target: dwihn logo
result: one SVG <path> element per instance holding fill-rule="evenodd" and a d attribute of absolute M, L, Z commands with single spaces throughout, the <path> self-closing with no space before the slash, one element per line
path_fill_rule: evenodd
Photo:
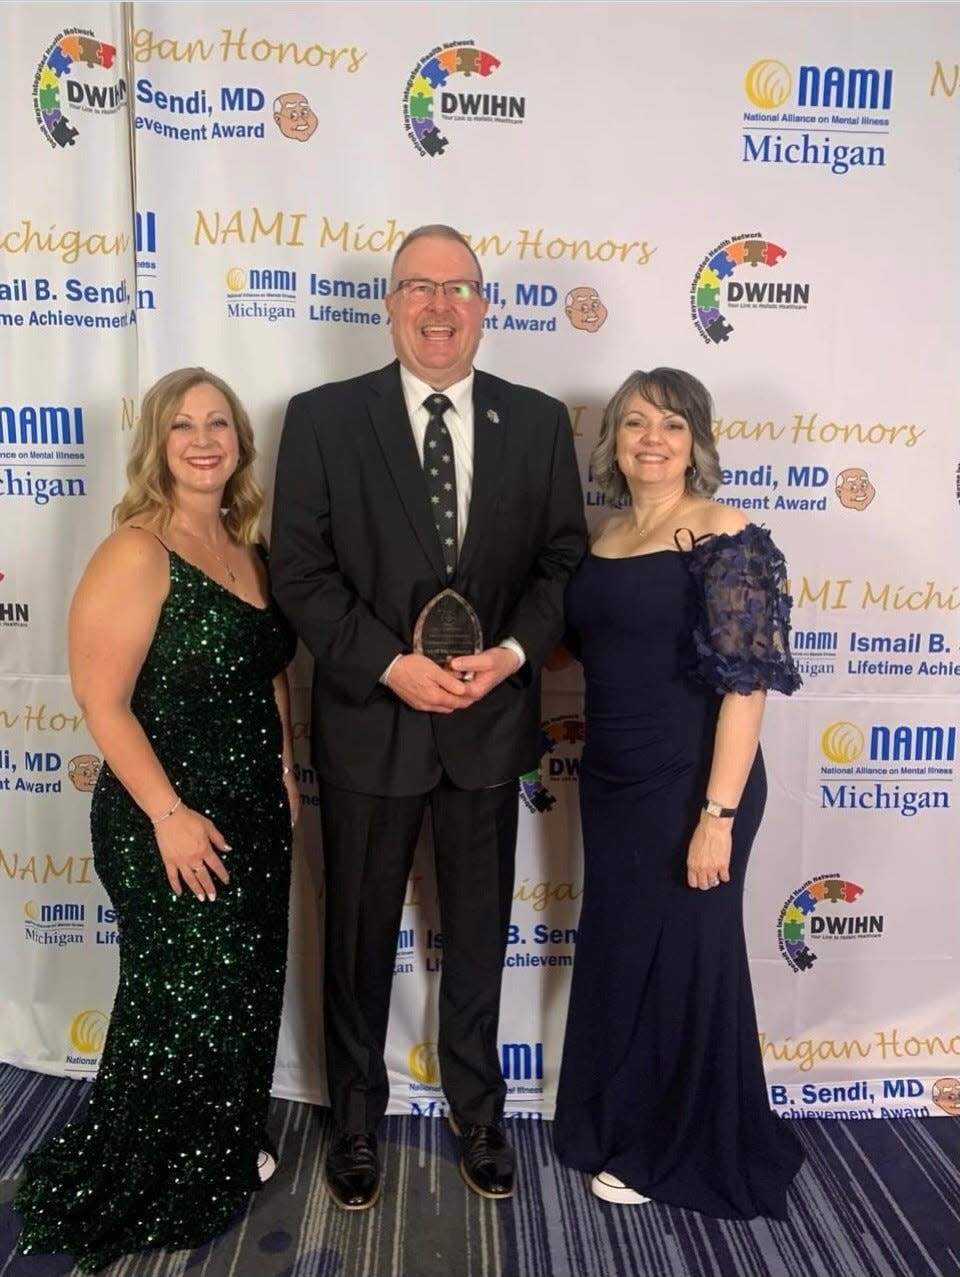
<path fill-rule="evenodd" d="M 120 110 L 126 100 L 126 84 L 114 67 L 116 47 L 95 37 L 92 31 L 81 28 L 69 28 L 57 36 L 48 47 L 36 70 L 33 83 L 34 108 L 38 125 L 51 146 L 61 148 L 74 145 L 79 132 L 66 115 L 66 109 L 95 114 L 112 114 Z"/>
<path fill-rule="evenodd" d="M 883 914 L 875 915 L 837 916 L 822 907 L 830 904 L 851 905 L 864 893 L 861 886 L 836 874 L 824 874 L 809 880 L 785 901 L 778 922 L 778 945 L 784 960 L 797 974 L 810 970 L 817 958 L 807 942 L 813 936 L 846 939 L 876 938 L 883 935 Z"/>
<path fill-rule="evenodd" d="M 541 767 L 519 777 L 521 799 L 530 811 L 543 814 L 550 811 L 557 801 L 556 797 L 545 784 L 543 778 L 544 769 L 553 781 L 566 782 L 578 780 L 581 753 L 585 735 L 583 718 L 575 715 L 565 715 L 543 721 L 541 739 Z"/>
<path fill-rule="evenodd" d="M 778 279 L 730 278 L 741 268 L 776 268 L 788 250 L 758 234 L 725 240 L 702 258 L 691 285 L 689 301 L 692 321 L 707 344 L 726 342 L 734 329 L 721 309 L 777 310 L 804 310 L 809 302 L 810 285 Z"/>
<path fill-rule="evenodd" d="M 437 158 L 450 143 L 439 127 L 447 121 L 479 123 L 523 123 L 526 110 L 525 97 L 510 94 L 482 92 L 458 92 L 445 88 L 451 77 L 462 75 L 468 79 L 474 75 L 487 78 L 502 64 L 493 54 L 478 48 L 471 42 L 454 41 L 437 47 L 418 63 L 408 79 L 403 98 L 404 127 L 419 154 Z"/>

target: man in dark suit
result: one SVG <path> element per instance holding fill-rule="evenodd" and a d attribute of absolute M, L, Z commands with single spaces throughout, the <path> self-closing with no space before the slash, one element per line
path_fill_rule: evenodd
<path fill-rule="evenodd" d="M 373 1206 L 381 1189 L 375 1130 L 389 1099 L 384 1053 L 397 937 L 412 857 L 426 807 L 430 806 L 444 946 L 439 1003 L 438 1056 L 452 1127 L 462 1140 L 461 1170 L 469 1187 L 489 1198 L 508 1198 L 514 1189 L 514 1157 L 501 1128 L 505 1091 L 497 1044 L 500 989 L 513 886 L 519 775 L 539 762 L 539 669 L 562 633 L 563 588 L 586 550 L 582 495 L 567 411 L 557 400 L 472 369 L 487 307 L 479 262 L 462 235 L 447 226 L 427 226 L 407 235 L 394 260 L 387 306 L 397 361 L 379 371 L 296 395 L 289 403 L 278 460 L 271 559 L 272 589 L 314 659 L 312 751 L 318 774 L 326 873 L 325 994 L 326 1060 L 334 1127 L 326 1162 L 326 1183 L 333 1199 L 347 1210 Z M 454 659 L 449 669 L 412 650 L 414 625 L 425 604 L 449 586 L 473 606 L 483 629 L 483 651 Z"/>

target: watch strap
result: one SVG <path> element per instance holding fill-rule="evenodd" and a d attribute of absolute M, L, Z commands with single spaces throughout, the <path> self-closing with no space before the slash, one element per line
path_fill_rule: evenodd
<path fill-rule="evenodd" d="M 706 797 L 703 803 L 703 810 L 707 812 L 711 816 L 723 818 L 731 818 L 736 816 L 738 809 L 735 807 L 731 808 L 725 807 Z"/>

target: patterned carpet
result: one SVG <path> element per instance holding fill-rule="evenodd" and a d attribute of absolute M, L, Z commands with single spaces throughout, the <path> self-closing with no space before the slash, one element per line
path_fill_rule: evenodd
<path fill-rule="evenodd" d="M 822 1277 L 960 1277 L 960 1119 L 796 1122 L 808 1159 L 791 1194 L 789 1223 L 717 1221 L 657 1204 L 625 1209 L 600 1204 L 590 1195 L 585 1178 L 558 1165 L 552 1151 L 549 1122 L 517 1120 L 509 1124 L 519 1162 L 518 1193 L 509 1203 L 489 1203 L 467 1191 L 458 1174 L 456 1142 L 443 1121 L 395 1116 L 385 1121 L 381 1143 L 386 1179 L 382 1200 L 373 1211 L 349 1214 L 333 1208 L 322 1187 L 322 1163 L 327 1131 L 326 1110 L 275 1100 L 271 1126 L 282 1157 L 277 1175 L 224 1237 L 199 1251 L 132 1256 L 103 1271 L 111 1277 L 332 1277 Z M 74 1269 L 67 1255 L 23 1258 L 16 1254 L 17 1221 L 11 1206 L 21 1156 L 82 1110 L 87 1084 L 37 1075 L 0 1064 L 0 1277 L 65 1277 Z"/>

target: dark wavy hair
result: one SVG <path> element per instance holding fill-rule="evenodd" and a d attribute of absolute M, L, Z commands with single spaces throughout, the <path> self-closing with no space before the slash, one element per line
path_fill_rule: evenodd
<path fill-rule="evenodd" d="M 605 408 L 599 437 L 590 461 L 592 476 L 610 501 L 617 503 L 629 496 L 629 489 L 616 461 L 616 436 L 628 402 L 636 394 L 663 410 L 668 410 L 682 417 L 690 429 L 692 438 L 692 465 L 684 482 L 688 493 L 711 497 L 721 484 L 721 469 L 712 431 L 713 407 L 711 396 L 701 382 L 685 371 L 660 366 L 649 371 L 637 370 L 630 374 L 614 394 Z"/>

